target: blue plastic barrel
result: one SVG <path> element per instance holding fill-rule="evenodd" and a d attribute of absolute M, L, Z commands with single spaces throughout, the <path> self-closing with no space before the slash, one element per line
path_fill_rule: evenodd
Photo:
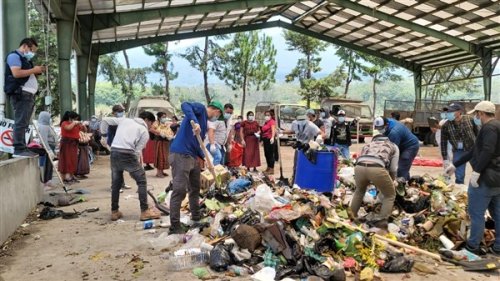
<path fill-rule="evenodd" d="M 317 151 L 317 159 L 315 164 L 308 160 L 303 151 L 299 151 L 297 159 L 295 184 L 296 184 L 303 189 L 312 189 L 318 192 L 333 192 L 335 183 L 337 164 L 336 154 L 334 152 L 326 151 Z"/>

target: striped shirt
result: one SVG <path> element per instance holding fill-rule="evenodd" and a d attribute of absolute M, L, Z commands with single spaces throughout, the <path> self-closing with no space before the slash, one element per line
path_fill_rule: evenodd
<path fill-rule="evenodd" d="M 447 154 L 447 145 L 448 141 L 451 143 L 453 151 L 461 149 L 468 151 L 472 149 L 474 145 L 476 139 L 477 131 L 477 126 L 473 122 L 472 116 L 462 116 L 461 121 L 449 121 L 444 124 L 442 128 L 441 137 L 441 154 L 444 159 L 449 159 Z M 459 144 L 461 144 L 461 148 Z"/>

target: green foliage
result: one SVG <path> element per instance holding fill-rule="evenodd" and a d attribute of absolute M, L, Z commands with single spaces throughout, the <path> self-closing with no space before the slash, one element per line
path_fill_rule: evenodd
<path fill-rule="evenodd" d="M 260 37 L 258 32 L 254 31 L 250 32 L 240 33 L 235 34 L 231 42 L 225 46 L 221 53 L 222 71 L 215 74 L 234 90 L 238 89 L 242 89 L 241 115 L 243 115 L 247 91 L 253 86 L 257 91 L 261 89 L 265 90 L 270 88 L 271 84 L 275 82 L 275 75 L 277 67 L 276 56 L 276 50 L 272 42 L 272 38 L 264 34 Z"/>
<path fill-rule="evenodd" d="M 204 81 L 204 91 L 205 97 L 207 104 L 211 102 L 212 97 L 210 95 L 208 85 L 208 74 L 213 74 L 220 73 L 221 65 L 221 58 L 223 53 L 223 49 L 217 42 L 213 40 L 206 36 L 203 50 L 197 45 L 194 46 L 187 49 L 185 53 L 180 55 L 189 62 L 192 67 L 202 72 Z M 213 37 L 218 40 L 223 40 L 229 38 L 226 34 Z"/>
<path fill-rule="evenodd" d="M 305 56 L 299 59 L 296 66 L 286 77 L 286 82 L 291 82 L 298 78 L 301 88 L 300 94 L 306 101 L 309 108 L 312 100 L 318 101 L 325 97 L 333 96 L 333 88 L 341 84 L 328 84 L 333 82 L 337 82 L 337 78 L 333 79 L 332 75 L 317 80 L 313 78 L 313 73 L 317 73 L 321 70 L 320 66 L 321 58 L 319 54 L 327 48 L 327 43 L 311 37 L 290 31 L 284 31 L 283 35 L 284 37 L 289 51 L 297 51 L 303 54 Z"/>
<path fill-rule="evenodd" d="M 116 57 L 116 53 L 110 54 L 111 55 L 100 56 L 99 61 L 99 74 L 103 76 L 115 86 L 119 86 L 123 96 L 122 102 L 125 108 L 129 108 L 131 100 L 138 96 L 139 92 L 145 91 L 145 86 L 147 82 L 147 74 L 150 70 L 147 68 L 132 68 L 129 63 L 126 51 L 123 52 L 126 62 L 126 67 L 119 63 Z"/>
<path fill-rule="evenodd" d="M 29 28 L 29 36 L 36 38 L 38 45 L 38 50 L 33 61 L 36 65 L 46 65 L 48 70 L 46 74 L 37 76 L 40 92 L 35 101 L 35 112 L 39 112 L 45 110 L 50 110 L 52 115 L 60 115 L 59 100 L 58 69 L 58 53 L 56 32 L 52 25 L 47 26 L 47 14 L 40 14 L 35 8 L 33 1 L 29 1 L 28 4 Z M 47 88 L 47 83 L 49 83 L 49 90 L 52 97 L 52 106 L 49 107 L 45 106 L 45 96 L 48 95 Z M 48 54 L 48 57 L 46 61 L 46 54 Z"/>
<path fill-rule="evenodd" d="M 179 74 L 173 70 L 174 67 L 171 61 L 173 55 L 169 53 L 168 48 L 168 42 L 163 43 L 156 43 L 145 46 L 142 48 L 147 55 L 155 57 L 156 60 L 151 67 L 152 70 L 163 75 L 164 87 L 164 89 L 162 89 L 156 85 L 155 89 L 159 95 L 165 95 L 170 102 L 170 98 L 171 100 L 169 86 L 171 81 L 177 79 Z"/>

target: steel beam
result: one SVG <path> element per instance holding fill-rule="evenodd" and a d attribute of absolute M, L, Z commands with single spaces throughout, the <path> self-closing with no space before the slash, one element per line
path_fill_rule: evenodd
<path fill-rule="evenodd" d="M 415 99 L 416 110 L 417 108 L 418 110 L 421 104 L 422 94 L 422 68 L 418 69 L 416 69 L 413 73 L 414 79 Z"/>
<path fill-rule="evenodd" d="M 61 9 L 65 16 L 64 18 L 73 18 L 73 20 L 61 19 L 56 19 L 57 28 L 58 58 L 58 62 L 59 70 L 58 75 L 59 81 L 60 107 L 61 117 L 65 111 L 72 110 L 72 98 L 71 75 L 71 67 L 70 63 L 72 48 L 73 35 L 76 12 L 76 5 L 75 1 L 69 0 L 61 0 Z"/>
<path fill-rule="evenodd" d="M 357 12 L 368 15 L 414 31 L 419 32 L 428 36 L 431 36 L 441 40 L 446 41 L 474 55 L 479 56 L 477 53 L 484 52 L 484 48 L 478 45 L 447 34 L 430 28 L 425 26 L 420 25 L 379 11 L 363 5 L 353 2 L 349 0 L 329 0 L 330 2 L 338 5 L 341 7 L 348 8 Z"/>
<path fill-rule="evenodd" d="M 483 74 L 483 79 L 484 99 L 490 101 L 491 99 L 491 90 L 492 82 L 493 66 L 492 62 L 493 56 L 492 58 L 492 53 L 491 51 L 487 53 L 481 58 L 481 66 Z"/>
<path fill-rule="evenodd" d="M 137 11 L 100 14 L 95 15 L 96 19 L 94 29 L 94 31 L 120 26 L 137 23 L 143 21 L 165 18 L 166 17 L 173 17 L 197 14 L 202 14 L 216 12 L 225 12 L 229 10 L 239 10 L 273 6 L 293 4 L 300 2 L 299 0 L 247 0 L 243 1 L 238 1 L 220 2 L 170 7 Z M 78 18 L 85 18 L 91 15 L 82 15 Z"/>

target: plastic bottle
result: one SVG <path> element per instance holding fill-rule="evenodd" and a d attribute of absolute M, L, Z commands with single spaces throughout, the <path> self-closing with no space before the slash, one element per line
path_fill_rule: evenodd
<path fill-rule="evenodd" d="M 307 226 L 302 226 L 301 231 L 303 233 L 311 238 L 315 241 L 321 240 L 319 235 L 315 230 L 311 230 L 306 227 Z"/>
<path fill-rule="evenodd" d="M 239 266 L 233 265 L 232 265 L 228 267 L 228 271 L 233 273 L 237 276 L 248 276 L 249 274 L 249 272 L 247 268 Z"/>
<path fill-rule="evenodd" d="M 135 226 L 135 230 L 138 231 L 152 229 L 158 227 L 160 227 L 161 223 L 161 221 L 159 220 L 149 220 L 145 221 L 141 221 L 136 223 Z"/>
<path fill-rule="evenodd" d="M 444 235 L 439 236 L 439 239 L 446 249 L 450 250 L 455 246 L 453 242 L 447 237 L 443 234 Z"/>

